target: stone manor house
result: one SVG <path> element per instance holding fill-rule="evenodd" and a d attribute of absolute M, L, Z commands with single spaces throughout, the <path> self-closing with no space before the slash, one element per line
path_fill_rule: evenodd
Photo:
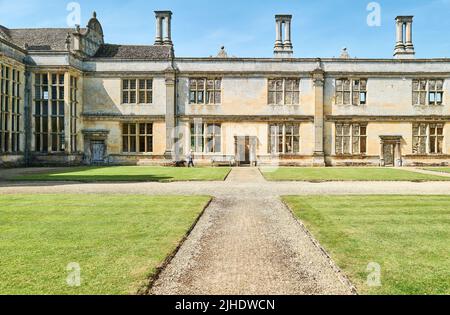
<path fill-rule="evenodd" d="M 229 57 L 223 48 L 216 57 L 196 58 L 175 56 L 171 35 L 171 11 L 156 11 L 156 43 L 145 46 L 104 43 L 103 29 L 95 13 L 85 28 L 15 29 L 0 26 L 1 101 L 0 126 L 0 166 L 70 164 L 168 164 L 183 160 L 191 150 L 199 164 L 230 163 L 258 165 L 270 164 L 311 166 L 368 165 L 377 166 L 448 165 L 450 160 L 450 59 L 416 59 L 412 36 L 413 16 L 396 17 L 396 41 L 393 59 L 369 59 L 351 58 L 345 49 L 339 58 L 294 58 L 291 37 L 291 15 L 276 15 L 276 39 L 272 58 L 243 58 Z"/>

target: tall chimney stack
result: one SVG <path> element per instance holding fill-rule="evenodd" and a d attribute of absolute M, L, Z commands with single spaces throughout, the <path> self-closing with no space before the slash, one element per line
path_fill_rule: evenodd
<path fill-rule="evenodd" d="M 276 38 L 274 50 L 274 56 L 278 58 L 291 58 L 293 55 L 293 47 L 291 39 L 291 29 L 292 15 L 275 15 L 276 27 Z M 283 37 L 283 25 L 284 27 L 284 40 Z"/>
<path fill-rule="evenodd" d="M 171 37 L 171 26 L 172 12 L 170 11 L 155 11 L 156 21 L 156 28 L 155 45 L 166 45 L 173 46 L 173 45 Z"/>
<path fill-rule="evenodd" d="M 413 16 L 398 16 L 396 19 L 396 44 L 394 52 L 394 57 L 398 59 L 413 59 L 415 55 L 415 52 L 412 37 L 412 30 Z"/>

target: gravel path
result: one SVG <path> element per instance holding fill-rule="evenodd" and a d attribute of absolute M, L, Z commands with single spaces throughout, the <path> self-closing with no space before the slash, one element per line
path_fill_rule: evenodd
<path fill-rule="evenodd" d="M 0 194 L 32 193 L 41 194 L 57 193 L 78 194 L 133 194 L 156 195 L 207 195 L 221 197 L 231 197 L 245 194 L 249 196 L 260 196 L 305 195 L 320 195 L 325 194 L 336 195 L 359 194 L 404 194 L 431 195 L 435 194 L 450 195 L 450 181 L 417 183 L 413 182 L 330 182 L 320 183 L 298 182 L 227 182 L 202 182 L 150 183 L 91 183 L 87 184 L 66 182 L 26 183 L 0 182 Z"/>
<path fill-rule="evenodd" d="M 291 294 L 351 294 L 352 292 L 342 277 L 332 268 L 332 264 L 313 243 L 283 203 L 276 197 L 242 194 L 234 197 L 221 197 L 215 198 L 181 249 L 153 286 L 151 293 L 159 295 L 176 294 L 202 294 L 239 295 L 243 294 L 256 295 Z M 263 182 L 263 177 L 254 169 L 242 169 L 231 172 L 227 182 Z"/>

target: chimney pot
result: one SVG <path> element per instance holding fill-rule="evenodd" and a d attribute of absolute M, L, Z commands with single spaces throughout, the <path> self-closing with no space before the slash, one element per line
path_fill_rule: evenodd
<path fill-rule="evenodd" d="M 276 38 L 274 50 L 274 56 L 281 58 L 289 58 L 293 56 L 293 47 L 291 39 L 291 27 L 292 15 L 275 15 L 276 27 Z M 284 34 L 285 38 L 283 40 L 283 24 L 284 26 Z"/>
<path fill-rule="evenodd" d="M 398 59 L 410 59 L 414 58 L 415 53 L 412 36 L 412 30 L 413 16 L 397 16 L 395 20 L 396 20 L 396 43 L 394 53 L 394 57 Z"/>
<path fill-rule="evenodd" d="M 173 45 L 171 37 L 171 24 L 172 12 L 170 11 L 155 11 L 156 23 L 156 28 L 155 45 L 166 45 L 173 46 Z"/>

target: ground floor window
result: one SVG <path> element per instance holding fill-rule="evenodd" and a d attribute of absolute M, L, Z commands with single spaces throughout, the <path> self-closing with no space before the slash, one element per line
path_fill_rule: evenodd
<path fill-rule="evenodd" d="M 0 143 L 0 152 L 20 152 L 20 125 L 22 109 L 21 108 L 21 72 L 14 68 L 0 63 Z"/>
<path fill-rule="evenodd" d="M 417 124 L 413 124 L 413 144 L 412 146 L 413 150 L 413 154 L 442 154 L 443 152 L 444 135 L 443 134 L 443 124 L 434 124 L 421 123 Z"/>
<path fill-rule="evenodd" d="M 71 148 L 71 152 L 77 152 L 78 150 L 77 144 L 78 136 L 78 127 L 79 115 L 78 92 L 78 81 L 77 77 L 70 76 L 70 97 L 69 95 L 70 101 L 70 134 Z"/>
<path fill-rule="evenodd" d="M 153 153 L 153 123 L 124 123 L 122 128 L 123 132 L 123 153 Z"/>
<path fill-rule="evenodd" d="M 36 73 L 34 83 L 35 90 L 34 95 L 34 106 L 33 110 L 34 122 L 35 150 L 39 152 L 60 152 L 65 151 L 66 144 L 65 139 L 65 77 L 64 73 Z"/>
<path fill-rule="evenodd" d="M 335 149 L 337 155 L 354 154 L 367 154 L 367 125 L 361 124 L 337 123 L 335 126 L 335 141 L 336 145 Z"/>
<path fill-rule="evenodd" d="M 221 152 L 221 125 L 213 123 L 191 123 L 191 150 L 198 153 L 217 153 Z"/>
<path fill-rule="evenodd" d="M 268 152 L 272 154 L 298 154 L 300 150 L 300 124 L 269 124 L 268 147 Z"/>

